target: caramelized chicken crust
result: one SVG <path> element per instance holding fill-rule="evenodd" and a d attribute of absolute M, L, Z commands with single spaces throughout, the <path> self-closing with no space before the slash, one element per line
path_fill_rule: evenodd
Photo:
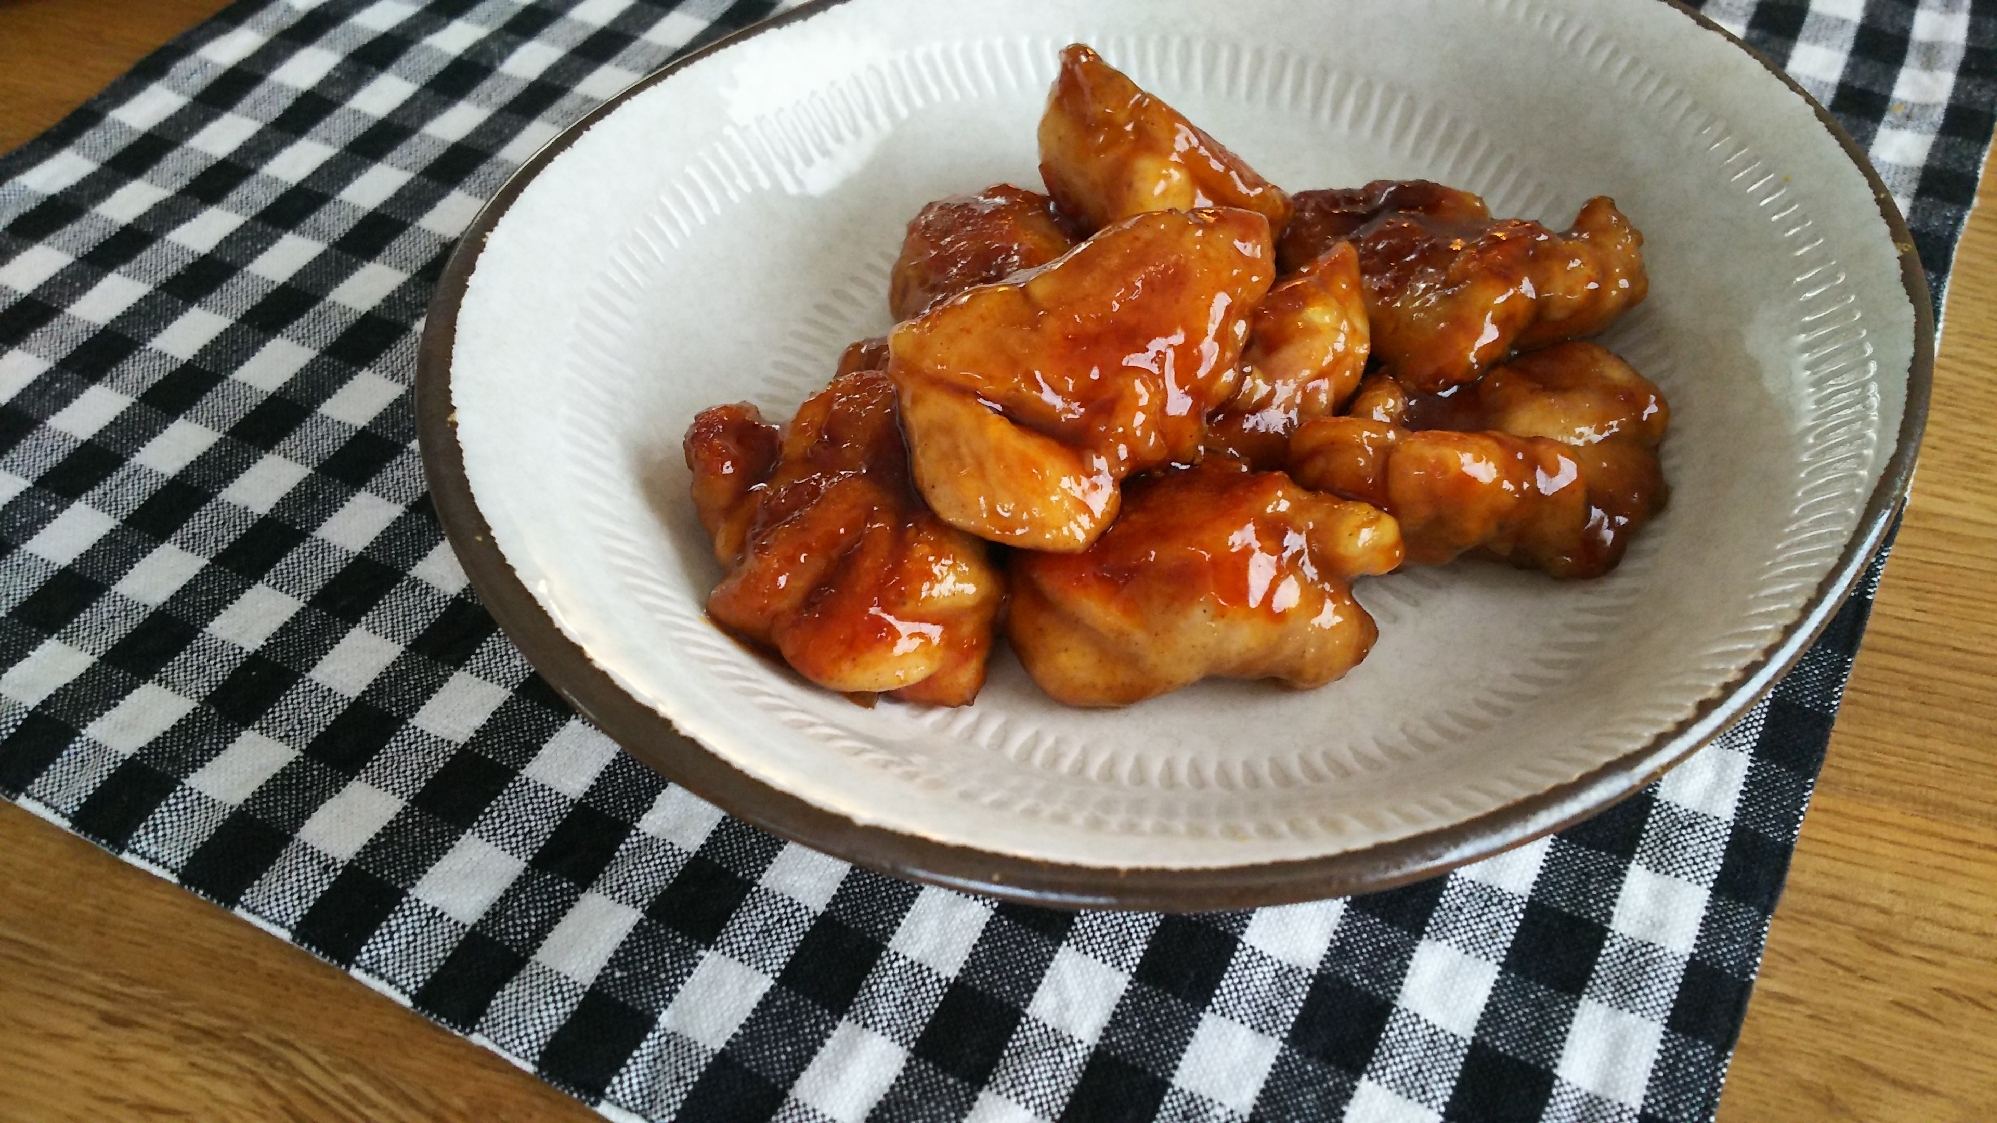
<path fill-rule="evenodd" d="M 1612 353 L 1592 343 L 1570 343 L 1531 354 L 1493 370 L 1482 382 L 1442 398 L 1418 398 L 1401 406 L 1396 421 L 1373 415 L 1324 418 L 1302 426 L 1291 443 L 1288 470 L 1303 485 L 1389 510 L 1400 520 L 1410 563 L 1443 564 L 1470 550 L 1573 579 L 1598 576 L 1618 564 L 1634 534 L 1663 508 L 1668 495 L 1654 449 L 1668 426 L 1669 408 L 1659 390 Z M 1384 403 L 1394 398 L 1388 386 L 1372 387 Z"/>
<path fill-rule="evenodd" d="M 1550 235 L 1536 245 L 1532 280 L 1537 293 L 1536 316 L 1512 342 L 1513 350 L 1524 352 L 1599 333 L 1648 295 L 1648 280 L 1641 253 L 1643 236 L 1608 197 L 1598 196 L 1586 202 L 1567 231 Z"/>
<path fill-rule="evenodd" d="M 1306 491 L 1281 473 L 1253 473 L 1237 462 L 1216 458 L 1194 468 L 1170 470 L 1130 482 L 1122 515 L 1092 548 L 1079 554 L 1018 554 L 1013 561 L 1014 595 L 1006 630 L 1027 671 L 1048 694 L 1072 706 L 1121 706 L 1181 688 L 1206 677 L 1274 678 L 1296 688 L 1313 688 L 1341 677 L 1365 657 L 1377 637 L 1377 625 L 1350 594 L 1350 577 L 1388 572 L 1401 562 L 1402 550 L 1396 520 L 1375 508 Z"/>
<path fill-rule="evenodd" d="M 1264 470 L 1282 467 L 1290 436 L 1301 422 L 1333 414 L 1360 385 L 1371 343 L 1357 256 L 1351 244 L 1342 242 L 1275 285 L 1252 317 L 1248 344 L 1241 360 L 1241 386 L 1211 422 L 1207 448 L 1241 458 Z"/>
<path fill-rule="evenodd" d="M 1284 264 L 1302 266 L 1340 239 L 1357 242 L 1372 333 L 1372 354 L 1408 389 L 1432 394 L 1474 380 L 1485 369 L 1511 353 L 1599 332 L 1648 293 L 1641 255 L 1642 236 L 1605 196 L 1590 200 L 1564 234 L 1522 219 L 1492 219 L 1478 197 L 1437 184 L 1379 182 L 1357 190 L 1300 193 L 1299 215 L 1282 241 Z"/>
<path fill-rule="evenodd" d="M 1041 173 L 1062 217 L 1085 234 L 1147 211 L 1231 207 L 1257 211 L 1279 235 L 1292 216 L 1290 197 L 1167 104 L 1143 90 L 1086 46 L 1075 44 L 1062 51 L 1060 69 L 1039 129 Z"/>
<path fill-rule="evenodd" d="M 1277 243 L 1280 269 L 1286 274 L 1301 268 L 1320 257 L 1332 244 L 1349 239 L 1378 218 L 1389 213 L 1421 215 L 1442 223 L 1470 227 L 1490 222 L 1492 217 L 1484 200 L 1470 192 L 1429 181 L 1382 181 L 1354 189 L 1330 189 L 1299 192 L 1292 197 L 1296 212 Z"/>
<path fill-rule="evenodd" d="M 1659 389 L 1614 353 L 1593 342 L 1569 342 L 1519 356 L 1496 368 L 1472 388 L 1483 427 L 1519 436 L 1544 437 L 1572 445 L 1590 445 L 1613 439 L 1629 441 L 1653 449 L 1663 440 L 1669 425 L 1670 407 Z"/>
<path fill-rule="evenodd" d="M 928 504 L 944 522 L 985 539 L 1031 549 L 1072 552 L 1089 547 L 1116 516 L 1119 480 L 1147 468 L 1199 459 L 1209 413 L 1234 393 L 1250 315 L 1269 289 L 1275 269 L 1267 222 L 1254 211 L 1215 209 L 1140 214 L 1108 228 L 1054 263 L 1012 280 L 973 289 L 894 329 L 889 372 L 897 389 L 915 480 Z"/>
<path fill-rule="evenodd" d="M 765 423 L 758 408 L 744 402 L 710 408 L 696 417 L 682 443 L 692 477 L 692 496 L 697 516 L 711 538 L 716 557 L 725 567 L 733 567 L 741 558 L 758 504 L 744 501 L 754 489 L 765 482 L 777 461 L 782 446 L 778 429 Z"/>
<path fill-rule="evenodd" d="M 863 371 L 840 376 L 828 388 L 806 401 L 784 433 L 764 423 L 755 407 L 742 404 L 712 408 L 696 417 L 683 442 L 698 514 L 714 538 L 717 557 L 730 570 L 706 602 L 712 620 L 751 641 L 774 649 L 805 678 L 839 692 L 888 692 L 904 700 L 947 705 L 970 704 L 982 686 L 1005 584 L 983 541 L 944 525 L 925 508 L 909 481 L 905 448 L 896 422 L 894 391 L 884 372 Z"/>
<path fill-rule="evenodd" d="M 892 317 L 898 322 L 921 314 L 935 303 L 978 285 L 999 281 L 1018 271 L 1048 263 L 1072 248 L 1073 243 L 1056 223 L 1048 196 L 1001 183 L 975 195 L 959 195 L 928 204 L 909 225 L 903 248 L 891 274 L 889 300 Z"/>
<path fill-rule="evenodd" d="M 866 338 L 851 344 L 842 354 L 836 373 L 841 376 L 862 371 L 885 370 L 888 362 L 889 353 L 887 336 Z"/>
<path fill-rule="evenodd" d="M 1409 399 L 1403 388 L 1389 376 L 1376 374 L 1365 378 L 1361 383 L 1356 394 L 1345 404 L 1344 413 L 1349 416 L 1362 417 L 1391 424 L 1400 424 L 1409 404 Z"/>

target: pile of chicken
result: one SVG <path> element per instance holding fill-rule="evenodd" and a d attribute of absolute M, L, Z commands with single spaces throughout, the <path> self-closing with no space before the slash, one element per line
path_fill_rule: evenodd
<path fill-rule="evenodd" d="M 1423 181 L 1289 194 L 1079 44 L 1067 49 L 1038 137 L 1047 196 L 1007 185 L 930 204 L 912 221 L 891 285 L 892 335 L 850 347 L 834 380 L 780 430 L 745 403 L 702 412 L 684 440 L 695 504 L 727 574 L 707 601 L 711 618 L 831 690 L 953 706 L 974 700 L 1000 628 L 1035 681 L 1057 700 L 1080 706 L 1126 705 L 1209 677 L 1272 678 L 1305 689 L 1339 679 L 1370 651 L 1378 628 L 1351 594 L 1350 579 L 1477 554 L 1575 579 L 1606 573 L 1666 498 L 1656 454 L 1669 414 L 1659 390 L 1606 349 L 1585 341 L 1646 295 L 1640 234 L 1606 197 L 1589 201 L 1569 231 L 1491 215 L 1478 196 Z"/>

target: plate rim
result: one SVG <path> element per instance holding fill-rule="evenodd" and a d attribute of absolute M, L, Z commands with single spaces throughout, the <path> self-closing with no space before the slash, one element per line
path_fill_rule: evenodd
<path fill-rule="evenodd" d="M 1278 905 L 1388 889 L 1442 873 L 1542 837 L 1618 804 L 1703 747 L 1765 696 L 1828 626 L 1889 534 L 1909 488 L 1929 409 L 1936 335 L 1931 295 L 1912 235 L 1890 192 L 1862 150 L 1822 104 L 1771 60 L 1682 0 L 1664 2 L 1744 52 L 1805 101 L 1867 181 L 1892 237 L 1914 318 L 1914 342 L 1900 431 L 1894 448 L 1839 559 L 1780 638 L 1684 720 L 1655 738 L 1582 776 L 1457 823 L 1369 847 L 1303 859 L 1196 868 L 1086 866 L 986 851 L 853 820 L 751 776 L 673 726 L 669 719 L 625 691 L 558 627 L 502 554 L 474 498 L 457 435 L 450 383 L 459 310 L 487 238 L 529 184 L 592 126 L 643 92 L 701 60 L 853 0 L 815 0 L 729 35 L 648 74 L 553 137 L 513 173 L 467 226 L 438 279 L 418 348 L 414 397 L 419 450 L 432 505 L 476 595 L 525 658 L 572 707 L 639 761 L 727 813 L 775 835 L 878 872 L 1040 907 L 1205 911 Z"/>

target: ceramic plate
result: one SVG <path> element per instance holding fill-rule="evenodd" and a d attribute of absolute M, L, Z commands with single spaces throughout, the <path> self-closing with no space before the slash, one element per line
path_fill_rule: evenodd
<path fill-rule="evenodd" d="M 736 815 L 849 860 L 946 884 L 1073 904 L 1198 908 L 1262 904 L 1388 886 L 1521 843 L 1629 794 L 1743 714 L 1819 631 L 1883 535 L 1912 469 L 1932 358 L 1928 300 L 1900 215 L 1854 148 L 1809 98 L 1710 23 L 1658 0 L 1018 1 L 848 0 L 810 5 L 652 77 L 555 141 L 483 212 L 443 281 L 424 343 L 418 400 L 425 455 L 440 511 L 477 590 L 524 652 L 580 709 L 642 759 Z M 1609 194 L 1645 233 L 1652 295 L 1603 338 L 1666 391 L 1675 416 L 1662 454 L 1674 501 L 1609 578 L 1578 584 L 1474 562 L 1360 582 L 1382 638 L 1346 679 L 1313 692 L 1214 680 L 1119 712 L 1070 710 L 1042 696 L 1007 652 L 973 707 L 856 706 L 731 641 L 703 617 L 703 598 L 721 575 L 690 504 L 680 438 L 699 409 L 746 398 L 779 419 L 826 382 L 847 343 L 887 330 L 886 279 L 908 219 L 928 200 L 1005 181 L 1038 187 L 1035 129 L 1062 45 L 1084 40 L 1290 190 L 1426 177 L 1481 192 L 1495 211 L 1565 226 L 1587 197 Z"/>

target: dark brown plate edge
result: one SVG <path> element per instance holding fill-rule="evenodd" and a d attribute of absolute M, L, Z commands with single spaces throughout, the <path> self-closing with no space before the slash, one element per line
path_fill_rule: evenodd
<path fill-rule="evenodd" d="M 1899 439 L 1847 547 L 1804 611 L 1777 643 L 1676 728 L 1582 777 L 1446 828 L 1357 850 L 1315 858 L 1240 866 L 1181 869 L 1080 866 L 991 853 L 853 821 L 754 779 L 677 730 L 661 714 L 626 693 L 553 623 L 501 554 L 472 495 L 451 407 L 450 376 L 458 310 L 486 238 L 527 185 L 586 130 L 630 99 L 704 57 L 849 1 L 817 0 L 724 38 L 634 84 L 555 137 L 520 168 L 472 221 L 440 277 L 419 346 L 415 402 L 422 462 L 438 517 L 478 597 L 535 668 L 580 713 L 651 769 L 759 829 L 864 867 L 929 884 L 1046 907 L 1205 911 L 1266 906 L 1383 890 L 1436 875 L 1553 833 L 1628 798 L 1708 742 L 1766 695 L 1821 634 L 1887 536 L 1909 488 L 1930 402 L 1935 330 L 1930 294 L 1910 231 L 1886 187 L 1855 142 L 1819 102 L 1766 57 L 1681 0 L 1665 0 L 1682 14 L 1746 52 L 1806 103 L 1868 181 L 1898 251 L 1904 287 L 1915 312 L 1915 342 Z"/>

